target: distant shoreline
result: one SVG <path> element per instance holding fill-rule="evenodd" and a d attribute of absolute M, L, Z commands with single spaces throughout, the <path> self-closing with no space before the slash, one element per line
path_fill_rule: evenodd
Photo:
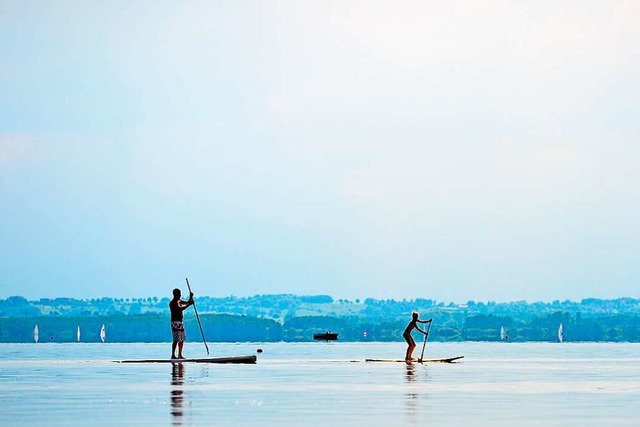
<path fill-rule="evenodd" d="M 260 295 L 249 298 L 228 297 L 222 298 L 198 297 L 197 304 L 205 335 L 210 342 L 300 342 L 313 341 L 313 334 L 328 331 L 339 332 L 339 342 L 398 341 L 414 309 L 424 318 L 431 317 L 435 320 L 429 336 L 430 341 L 453 342 L 555 342 L 560 340 L 558 328 L 562 325 L 562 340 L 570 342 L 640 342 L 640 300 L 631 298 L 611 300 L 588 299 L 577 302 L 528 303 L 524 302 L 496 303 L 481 303 L 470 301 L 463 305 L 447 304 L 426 299 L 405 300 L 401 301 L 367 299 L 363 301 L 333 300 L 331 296 Z M 100 342 L 99 330 L 104 324 L 108 342 L 167 342 L 170 338 L 168 327 L 168 298 L 113 299 L 77 300 L 66 298 L 29 301 L 21 297 L 11 297 L 0 301 L 0 342 L 34 342 L 34 327 L 38 325 L 39 341 L 76 342 L 79 328 L 82 342 Z M 186 331 L 192 341 L 201 335 L 192 312 L 188 310 L 185 314 Z"/>

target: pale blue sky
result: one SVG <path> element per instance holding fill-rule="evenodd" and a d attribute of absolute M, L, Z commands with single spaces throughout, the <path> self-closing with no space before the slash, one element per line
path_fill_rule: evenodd
<path fill-rule="evenodd" d="M 446 301 L 640 297 L 640 3 L 633 1 L 299 1 L 113 2 L 0 0 L 0 298 L 18 294 L 31 298 L 67 296 L 76 298 L 166 296 L 188 276 L 196 293 L 217 296 L 281 293 L 330 294 L 337 298 L 430 298 Z"/>

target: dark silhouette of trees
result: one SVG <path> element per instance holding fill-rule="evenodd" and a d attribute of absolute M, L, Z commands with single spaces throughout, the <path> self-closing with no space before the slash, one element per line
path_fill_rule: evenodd
<path fill-rule="evenodd" d="M 392 299 L 336 300 L 326 295 L 304 296 L 279 294 L 218 298 L 198 296 L 197 301 L 204 332 L 208 341 L 312 341 L 314 333 L 332 331 L 338 333 L 340 341 L 401 341 L 401 334 L 414 309 L 424 318 L 434 317 L 429 339 L 435 341 L 499 341 L 501 328 L 507 328 L 510 341 L 558 341 L 558 325 L 563 324 L 565 341 L 640 341 L 640 300 L 629 298 L 606 300 L 589 298 L 578 302 L 557 300 L 550 303 L 517 301 L 501 303 L 468 301 L 464 304 L 445 303 L 423 298 L 398 301 Z M 97 341 L 101 324 L 107 325 L 107 340 L 122 342 L 165 342 L 171 339 L 168 323 L 168 297 L 128 298 L 102 298 L 83 300 L 68 298 L 42 299 L 31 302 L 18 295 L 0 301 L 0 342 L 33 342 L 33 328 L 38 323 L 41 341 L 75 342 L 78 325 L 82 332 L 81 339 L 86 342 Z M 191 340 L 199 339 L 200 332 L 193 316 L 186 315 L 184 323 Z"/>

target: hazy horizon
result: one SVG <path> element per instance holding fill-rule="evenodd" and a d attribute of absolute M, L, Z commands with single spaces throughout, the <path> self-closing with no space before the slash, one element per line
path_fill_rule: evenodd
<path fill-rule="evenodd" d="M 284 294 L 268 294 L 240 295 L 215 295 L 217 296 L 203 294 L 195 295 L 196 305 L 198 297 L 217 298 L 227 298 L 231 297 L 240 298 L 251 298 L 259 296 L 267 296 L 290 295 L 297 297 L 320 296 L 328 296 L 332 298 L 335 303 L 341 300 L 346 300 L 353 304 L 357 299 L 361 304 L 368 298 L 372 298 L 378 300 L 394 300 L 400 302 L 404 300 L 410 301 L 420 299 L 432 300 L 438 304 L 442 303 L 446 304 L 453 303 L 459 305 L 463 305 L 471 301 L 478 303 L 486 303 L 490 302 L 498 304 L 507 303 L 515 303 L 524 302 L 528 304 L 541 303 L 549 304 L 558 301 L 562 303 L 567 301 L 571 302 L 580 303 L 584 300 L 589 299 L 597 299 L 607 301 L 629 298 L 636 300 L 639 298 L 623 296 L 612 298 L 601 298 L 587 297 L 579 299 L 533 300 L 481 300 L 467 299 L 463 301 L 439 300 L 422 296 L 414 297 L 387 298 L 382 299 L 365 296 L 352 298 L 337 297 L 329 294 L 295 294 L 290 293 Z M 0 299 L 6 299 L 10 297 L 23 297 L 29 301 L 38 301 L 42 299 L 68 298 L 76 300 L 88 300 L 105 298 L 130 300 L 135 299 L 144 299 L 157 297 L 159 300 L 164 298 L 171 299 L 172 295 L 121 296 L 110 295 L 105 295 L 87 298 L 78 298 L 66 295 L 54 296 L 45 296 L 33 298 L 29 298 L 23 295 L 15 294 Z M 182 299 L 188 299 L 186 286 L 183 290 Z"/>
<path fill-rule="evenodd" d="M 426 298 L 441 301 L 544 301 L 640 297 L 640 167 L 640 25 L 640 3 L 621 0 L 514 3 L 507 1 L 338 1 L 159 2 L 0 1 L 0 296 L 95 298 L 107 294 L 135 297 L 169 295 L 175 286 L 186 292 L 185 275 L 198 295 L 327 294 L 340 298 Z"/>

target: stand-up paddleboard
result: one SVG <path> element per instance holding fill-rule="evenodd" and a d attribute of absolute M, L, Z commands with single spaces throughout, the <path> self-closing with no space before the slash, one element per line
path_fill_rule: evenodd
<path fill-rule="evenodd" d="M 177 359 L 143 359 L 123 360 L 113 361 L 117 363 L 206 363 L 229 364 L 255 364 L 258 358 L 254 355 L 250 355 L 248 356 L 240 356 L 218 357 L 197 358 Z"/>
<path fill-rule="evenodd" d="M 449 358 L 429 359 L 424 359 L 422 360 L 414 358 L 412 361 L 418 363 L 453 363 L 458 360 L 464 358 L 464 356 L 458 356 Z M 406 363 L 406 360 L 396 359 L 365 359 L 366 362 L 377 362 L 398 363 Z"/>

